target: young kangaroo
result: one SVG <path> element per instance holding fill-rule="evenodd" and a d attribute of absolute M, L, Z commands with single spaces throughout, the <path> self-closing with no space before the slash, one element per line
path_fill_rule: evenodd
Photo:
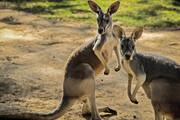
<path fill-rule="evenodd" d="M 113 49 L 115 51 L 117 58 L 118 64 L 114 71 L 120 70 L 120 62 L 119 53 L 117 48 L 119 41 L 113 33 L 112 22 L 112 14 L 116 12 L 119 8 L 120 2 L 116 2 L 111 5 L 105 14 L 100 7 L 96 3 L 92 1 L 88 1 L 90 8 L 97 14 L 98 18 L 97 17 L 98 25 L 98 33 L 96 37 L 90 41 L 82 45 L 75 50 L 69 57 L 66 64 L 64 77 L 63 90 L 63 96 L 62 101 L 59 107 L 50 113 L 44 114 L 32 113 L 28 113 L 9 115 L 0 115 L 0 119 L 21 119 L 26 120 L 24 119 L 33 120 L 52 120 L 60 117 L 68 110 L 72 107 L 77 100 L 81 100 L 84 101 L 83 109 L 82 110 L 82 114 L 87 114 L 91 113 L 92 119 L 95 120 L 102 120 L 98 112 L 108 112 L 116 114 L 117 112 L 107 107 L 97 109 L 96 103 L 95 92 L 95 77 L 105 68 L 104 74 L 109 74 L 109 69 L 106 64 L 111 57 Z M 90 110 L 88 104 L 87 99 L 90 104 Z"/>
<path fill-rule="evenodd" d="M 126 37 L 124 30 L 120 27 L 116 25 L 113 28 L 115 35 L 121 40 L 120 47 L 121 54 L 122 58 L 122 65 L 128 75 L 128 95 L 130 99 L 132 102 L 137 104 L 136 95 L 140 87 L 142 86 L 148 98 L 151 99 L 152 104 L 155 112 L 155 119 L 157 120 L 161 120 L 165 118 L 175 120 L 180 120 L 180 64 L 168 58 L 161 56 L 152 54 L 138 53 L 136 51 L 134 43 L 138 38 L 142 35 L 143 29 L 142 27 L 135 29 L 132 33 L 130 37 Z M 131 85 L 132 79 L 136 79 L 137 83 L 134 90 L 132 94 L 131 93 Z"/>

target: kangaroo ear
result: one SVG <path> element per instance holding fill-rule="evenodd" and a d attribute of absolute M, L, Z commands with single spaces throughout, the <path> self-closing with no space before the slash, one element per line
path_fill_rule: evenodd
<path fill-rule="evenodd" d="M 111 5 L 108 9 L 107 12 L 108 13 L 111 15 L 115 13 L 118 9 L 120 5 L 120 3 L 121 2 L 117 1 L 112 4 Z"/>
<path fill-rule="evenodd" d="M 92 11 L 98 14 L 99 14 L 100 11 L 102 11 L 100 7 L 94 2 L 90 0 L 88 0 L 89 7 L 90 7 Z"/>
<path fill-rule="evenodd" d="M 123 29 L 124 28 L 119 27 L 121 26 L 115 25 L 114 24 L 113 29 L 114 33 L 116 36 L 117 37 L 121 40 L 125 37 L 125 33 Z"/>
<path fill-rule="evenodd" d="M 143 27 L 138 27 L 140 28 L 137 28 L 132 32 L 131 37 L 133 41 L 135 41 L 140 38 L 143 32 Z"/>

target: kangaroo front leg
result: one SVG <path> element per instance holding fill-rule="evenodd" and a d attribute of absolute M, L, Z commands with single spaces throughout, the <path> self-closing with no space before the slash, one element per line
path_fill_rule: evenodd
<path fill-rule="evenodd" d="M 120 61 L 120 57 L 119 53 L 118 48 L 116 45 L 114 48 L 115 55 L 116 53 L 117 61 L 117 65 L 114 69 L 116 72 L 120 70 L 121 68 Z"/>
<path fill-rule="evenodd" d="M 108 75 L 110 71 L 106 63 L 106 61 L 105 61 L 101 51 L 105 42 L 103 40 L 102 42 L 99 40 L 98 39 L 94 47 L 93 46 L 93 50 L 95 54 L 99 59 L 105 68 L 104 74 L 107 75 Z"/>
<path fill-rule="evenodd" d="M 137 81 L 137 82 L 132 95 L 132 102 L 136 104 L 138 104 L 138 101 L 136 99 L 136 95 L 140 87 L 142 86 L 146 79 L 146 74 L 142 74 L 136 77 Z"/>
<path fill-rule="evenodd" d="M 136 104 L 138 104 L 134 102 L 136 101 L 134 101 L 131 93 L 132 79 L 134 77 L 130 74 L 128 74 L 128 96 L 131 101 L 132 102 Z"/>

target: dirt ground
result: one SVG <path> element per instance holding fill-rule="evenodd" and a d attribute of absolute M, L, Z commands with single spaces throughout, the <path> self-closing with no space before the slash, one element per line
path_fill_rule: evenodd
<path fill-rule="evenodd" d="M 94 37 L 96 34 L 96 26 L 89 26 L 79 23 L 64 23 L 54 20 L 41 18 L 27 13 L 14 11 L 6 9 L 2 9 L 0 12 L 0 114 L 7 113 L 35 112 L 42 113 L 49 112 L 56 108 L 56 107 L 60 102 L 62 95 L 62 89 L 64 65 L 71 52 L 80 45 Z M 96 78 L 96 95 L 98 107 L 107 106 L 118 111 L 118 115 L 112 116 L 101 113 L 102 117 L 106 120 L 108 119 L 113 120 L 130 120 L 134 119 L 141 120 L 154 120 L 154 115 L 150 100 L 146 96 L 142 88 L 138 93 L 137 98 L 140 104 L 136 105 L 130 102 L 127 95 L 127 75 L 122 68 L 118 73 L 113 70 L 116 64 L 116 59 L 114 55 L 109 64 L 111 70 L 108 76 L 101 74 Z M 144 52 L 153 53 L 166 56 L 175 60 L 180 63 L 180 30 L 159 30 L 145 29 L 143 35 L 137 42 L 137 51 Z M 57 120 L 85 120 L 91 119 L 88 117 L 85 118 L 81 116 L 82 102 L 79 101 L 63 116 Z M 124 27 L 129 35 L 133 28 L 128 28 Z"/>

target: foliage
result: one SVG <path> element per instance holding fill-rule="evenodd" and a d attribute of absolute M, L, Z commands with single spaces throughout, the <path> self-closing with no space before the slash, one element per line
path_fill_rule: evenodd
<path fill-rule="evenodd" d="M 121 24 L 125 26 L 142 26 L 161 27 L 165 27 L 180 26 L 180 13 L 179 0 L 121 0 L 121 4 L 119 9 L 118 12 L 113 15 L 113 20 L 116 21 L 120 21 Z M 11 4 L 13 9 L 28 12 L 39 15 L 40 16 L 51 18 L 56 18 L 63 21 L 67 21 L 69 22 L 73 21 L 84 22 L 90 24 L 95 24 L 96 22 L 96 17 L 95 13 L 91 12 L 86 0 L 0 0 L 2 1 L 6 1 Z M 106 11 L 110 4 L 116 1 L 117 0 L 94 0 L 99 4 L 97 5 L 101 6 L 104 11 Z"/>

